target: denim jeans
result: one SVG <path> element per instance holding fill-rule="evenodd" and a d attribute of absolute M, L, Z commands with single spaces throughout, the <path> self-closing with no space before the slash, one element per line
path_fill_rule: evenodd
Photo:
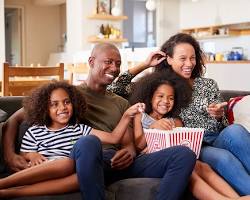
<path fill-rule="evenodd" d="M 105 178 L 105 182 L 110 182 L 125 178 L 147 177 L 150 178 L 162 178 L 161 181 L 156 199 L 165 200 L 176 200 L 180 199 L 189 181 L 189 179 L 196 161 L 196 156 L 191 150 L 186 147 L 180 146 L 173 147 L 157 152 L 150 154 L 144 154 L 136 157 L 132 165 L 124 170 L 116 170 L 111 168 L 110 164 L 110 160 L 116 152 L 114 149 L 110 149 L 102 151 L 99 139 L 94 136 L 86 136 L 79 139 L 75 145 L 71 153 L 71 157 L 76 160 L 76 170 L 81 192 L 84 200 L 100 199 L 104 199 L 104 176 Z"/>
<path fill-rule="evenodd" d="M 250 135 L 248 131 L 243 127 L 236 124 L 234 124 L 227 127 L 215 138 L 213 142 L 211 142 L 211 146 L 207 146 L 203 147 L 201 152 L 200 159 L 207 163 L 221 175 L 240 195 L 250 195 Z"/>

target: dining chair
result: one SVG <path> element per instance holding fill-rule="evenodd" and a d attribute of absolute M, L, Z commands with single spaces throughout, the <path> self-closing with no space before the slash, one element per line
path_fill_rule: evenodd
<path fill-rule="evenodd" d="M 66 66 L 69 76 L 69 83 L 74 84 L 78 82 L 84 81 L 85 80 L 87 75 L 89 71 L 89 67 L 87 63 L 79 63 L 75 64 L 67 65 L 67 68 Z"/>
<path fill-rule="evenodd" d="M 49 82 L 53 80 L 60 80 L 60 81 L 64 80 L 64 64 L 60 62 L 59 66 L 38 66 L 34 67 L 26 66 L 9 66 L 9 64 L 4 62 L 3 67 L 3 73 L 2 90 L 3 96 L 24 96 L 28 95 L 31 91 L 33 89 L 44 84 Z"/>

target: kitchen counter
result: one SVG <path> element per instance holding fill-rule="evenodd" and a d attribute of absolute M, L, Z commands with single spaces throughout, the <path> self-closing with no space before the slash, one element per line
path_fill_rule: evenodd
<path fill-rule="evenodd" d="M 228 61 L 207 61 L 206 64 L 241 64 L 248 63 L 249 65 L 250 61 L 250 60 L 232 60 Z"/>

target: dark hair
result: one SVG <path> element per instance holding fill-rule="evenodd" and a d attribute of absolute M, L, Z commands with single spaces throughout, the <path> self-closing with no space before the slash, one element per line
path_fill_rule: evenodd
<path fill-rule="evenodd" d="M 51 93 L 55 90 L 61 88 L 65 90 L 69 96 L 70 99 L 73 107 L 73 114 L 69 122 L 69 124 L 73 124 L 84 121 L 84 114 L 86 110 L 87 106 L 84 95 L 76 86 L 71 85 L 68 83 L 64 81 L 54 81 L 52 82 L 44 85 L 32 91 L 31 95 L 27 97 L 24 98 L 23 102 L 23 106 L 25 111 L 27 122 L 31 125 L 44 125 L 48 126 L 51 125 L 51 119 L 49 113 L 49 104 Z"/>
<path fill-rule="evenodd" d="M 174 49 L 176 46 L 177 45 L 183 43 L 187 43 L 194 47 L 196 59 L 196 65 L 192 72 L 191 78 L 201 77 L 203 75 L 205 67 L 204 60 L 204 54 L 200 47 L 200 46 L 197 40 L 190 35 L 188 34 L 183 33 L 179 33 L 177 34 L 172 36 L 162 45 L 161 50 L 162 51 L 166 53 L 166 55 L 171 57 L 172 58 L 174 53 Z M 155 68 L 155 71 L 173 71 L 171 65 L 169 65 L 167 61 L 163 61 L 165 62 L 160 63 L 158 67 Z"/>
<path fill-rule="evenodd" d="M 174 100 L 174 104 L 173 109 L 164 116 L 165 117 L 178 117 L 179 114 L 182 108 L 187 107 L 191 99 L 192 92 L 190 86 L 185 79 L 181 77 L 174 73 L 172 73 L 168 74 L 164 73 L 155 72 L 144 76 L 135 83 L 132 93 L 129 99 L 130 104 L 134 104 L 138 102 L 142 102 L 145 103 L 146 107 L 145 112 L 149 115 L 152 111 L 152 103 L 151 103 L 154 93 L 160 85 L 165 84 L 172 86 L 174 90 L 175 95 Z"/>

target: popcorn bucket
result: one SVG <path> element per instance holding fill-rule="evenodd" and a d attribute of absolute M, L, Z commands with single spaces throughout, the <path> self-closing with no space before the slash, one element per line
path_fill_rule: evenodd
<path fill-rule="evenodd" d="M 205 129 L 197 128 L 191 128 L 180 127 L 176 128 L 172 129 L 174 130 L 169 130 L 149 129 L 144 129 L 144 132 L 148 148 L 148 152 L 150 153 L 154 152 L 170 147 L 180 145 L 186 146 L 190 148 L 196 154 L 197 158 L 198 159 L 200 152 L 203 138 L 204 130 Z"/>

